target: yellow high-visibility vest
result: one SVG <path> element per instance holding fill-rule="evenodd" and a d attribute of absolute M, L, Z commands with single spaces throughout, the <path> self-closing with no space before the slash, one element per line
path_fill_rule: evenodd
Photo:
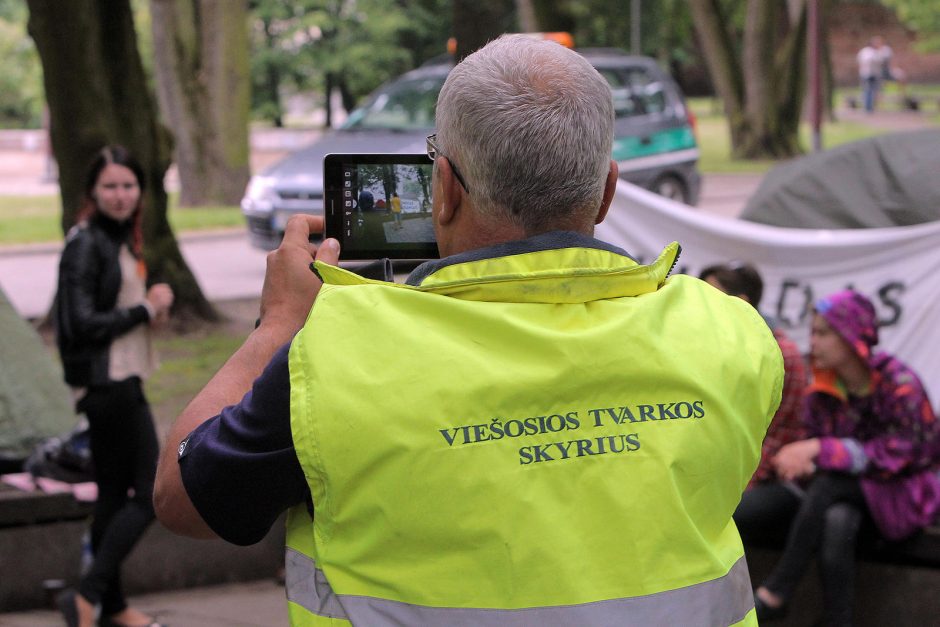
<path fill-rule="evenodd" d="M 313 496 L 314 517 L 303 507 L 294 508 L 288 519 L 287 595 L 294 625 L 756 625 L 747 566 L 732 514 L 759 459 L 761 441 L 780 400 L 783 366 L 777 343 L 755 308 L 688 276 L 667 277 L 680 251 L 674 242 L 651 265 L 640 265 L 620 254 L 591 248 L 562 248 L 448 265 L 427 276 L 419 287 L 376 282 L 318 263 L 325 284 L 289 352 L 292 439 Z"/>

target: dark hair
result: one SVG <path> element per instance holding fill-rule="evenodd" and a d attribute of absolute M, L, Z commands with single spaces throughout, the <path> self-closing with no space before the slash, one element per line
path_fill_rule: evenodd
<path fill-rule="evenodd" d="M 722 290 L 728 294 L 736 296 L 744 296 L 756 309 L 759 305 L 763 291 L 763 281 L 756 268 L 750 264 L 738 262 L 731 262 L 727 264 L 719 264 L 708 266 L 701 271 L 699 278 L 705 280 L 711 277 L 721 286 Z"/>
<path fill-rule="evenodd" d="M 77 216 L 78 221 L 86 220 L 92 217 L 98 209 L 93 193 L 101 173 L 109 164 L 115 164 L 123 166 L 131 170 L 134 174 L 141 192 L 140 200 L 132 218 L 132 237 L 130 249 L 139 258 L 142 253 L 143 236 L 142 231 L 142 214 L 143 194 L 145 187 L 144 171 L 138 160 L 124 147 L 120 145 L 108 145 L 99 150 L 88 167 L 83 190 L 83 196 Z"/>

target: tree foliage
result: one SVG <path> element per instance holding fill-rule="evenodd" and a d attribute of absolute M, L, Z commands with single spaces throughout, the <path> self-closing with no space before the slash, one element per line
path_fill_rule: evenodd
<path fill-rule="evenodd" d="M 884 4 L 895 9 L 899 17 L 908 27 L 917 32 L 918 36 L 918 48 L 924 52 L 940 52 L 940 4 L 935 0 L 883 0 Z"/>
<path fill-rule="evenodd" d="M 430 57 L 444 52 L 449 25 L 446 19 L 450 9 L 450 0 L 425 0 L 389 2 L 385 0 L 300 0 L 289 4 L 278 0 L 252 0 L 249 4 L 252 19 L 252 105 L 255 116 L 270 120 L 276 125 L 283 124 L 283 96 L 286 91 L 318 93 L 327 111 L 328 125 L 332 116 L 331 103 L 328 96 L 334 89 L 340 91 L 344 108 L 349 111 L 358 100 L 384 82 L 417 65 Z"/>
<path fill-rule="evenodd" d="M 0 56 L 4 61 L 4 68 L 0 76 L 0 127 L 34 128 L 41 125 L 44 100 L 42 81 L 41 68 L 34 44 L 27 34 L 25 25 L 28 13 L 24 4 L 19 0 L 0 0 Z"/>

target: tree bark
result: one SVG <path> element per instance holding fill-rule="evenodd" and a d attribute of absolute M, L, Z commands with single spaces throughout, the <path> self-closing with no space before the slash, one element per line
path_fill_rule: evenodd
<path fill-rule="evenodd" d="M 800 2 L 799 10 L 792 13 L 793 19 L 779 48 L 775 57 L 772 76 L 783 78 L 774 82 L 776 90 L 776 107 L 777 115 L 773 118 L 776 124 L 776 128 L 768 140 L 768 149 L 763 153 L 780 158 L 791 157 L 802 153 L 799 143 L 799 127 L 803 111 L 808 79 L 807 56 L 807 26 L 806 1 Z"/>
<path fill-rule="evenodd" d="M 769 130 L 769 122 L 776 114 L 773 84 L 764 78 L 772 72 L 774 64 L 774 46 L 769 44 L 774 41 L 777 5 L 766 0 L 749 0 L 745 21 L 744 38 L 744 52 L 742 60 L 742 69 L 745 98 L 744 103 L 744 114 L 750 126 L 751 141 L 760 143 Z"/>
<path fill-rule="evenodd" d="M 513 5 L 512 0 L 453 0 L 453 30 L 456 41 L 455 63 L 508 30 L 509 23 L 513 12 Z"/>
<path fill-rule="evenodd" d="M 533 5 L 533 0 L 515 0 L 516 10 L 518 18 L 520 32 L 537 32 L 539 28 L 536 18 Z"/>
<path fill-rule="evenodd" d="M 689 6 L 709 73 L 716 90 L 723 103 L 725 114 L 729 122 L 732 146 L 736 146 L 740 141 L 744 116 L 743 105 L 744 99 L 742 74 L 734 48 L 731 36 L 725 27 L 726 21 L 720 0 L 689 0 Z"/>
<path fill-rule="evenodd" d="M 180 206 L 194 206 L 215 204 L 238 205 L 249 177 L 248 121 L 250 109 L 250 89 L 248 51 L 247 0 L 150 0 L 157 90 L 161 110 L 176 134 L 175 156 L 180 178 Z"/>
<path fill-rule="evenodd" d="M 576 20 L 572 14 L 568 3 L 563 3 L 556 0 L 531 0 L 536 24 L 538 30 L 546 32 L 565 32 L 574 33 L 576 25 Z M 630 0 L 624 0 L 625 3 Z"/>
<path fill-rule="evenodd" d="M 747 0 L 743 41 L 739 48 L 726 27 L 727 21 L 721 0 L 689 0 L 689 5 L 708 70 L 723 105 L 729 125 L 733 157 L 741 159 L 781 158 L 800 154 L 798 132 L 805 87 L 805 53 L 806 31 L 805 0 Z"/>
<path fill-rule="evenodd" d="M 36 45 L 43 67 L 43 78 L 50 118 L 50 137 L 59 172 L 63 233 L 73 225 L 81 202 L 86 171 L 96 152 L 106 145 L 117 143 L 127 146 L 144 168 L 144 252 L 151 282 L 164 281 L 170 283 L 176 295 L 174 313 L 206 319 L 217 319 L 217 313 L 205 298 L 181 254 L 167 218 L 167 198 L 163 183 L 171 150 L 171 137 L 158 121 L 153 97 L 148 87 L 138 48 L 129 0 L 28 0 L 30 14 L 28 30 Z"/>

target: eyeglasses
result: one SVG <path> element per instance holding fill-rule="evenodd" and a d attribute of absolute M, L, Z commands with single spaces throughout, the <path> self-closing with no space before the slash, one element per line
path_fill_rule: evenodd
<path fill-rule="evenodd" d="M 447 157 L 440 150 L 436 143 L 436 133 L 426 137 L 427 145 L 426 150 L 429 158 L 433 161 L 435 160 L 438 154 Z M 453 161 L 448 158 L 452 170 L 459 183 L 461 184 L 469 196 L 470 191 L 465 181 Z"/>

